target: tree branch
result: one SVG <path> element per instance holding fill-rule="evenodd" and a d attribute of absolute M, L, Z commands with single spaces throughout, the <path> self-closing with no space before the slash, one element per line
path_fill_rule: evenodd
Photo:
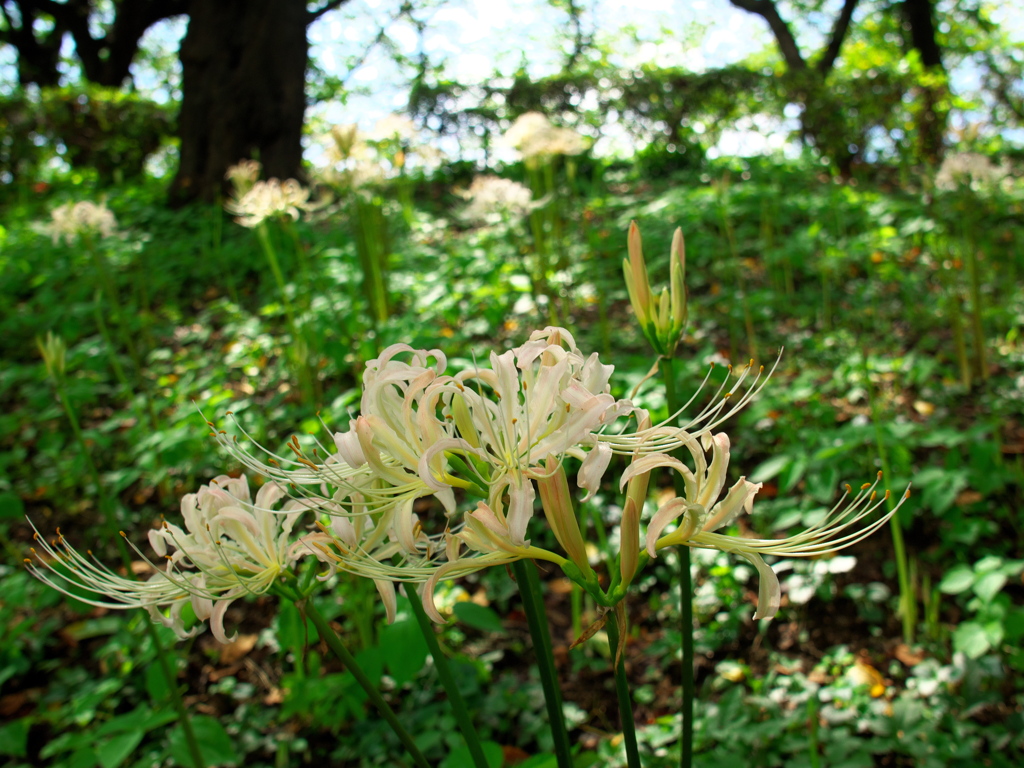
<path fill-rule="evenodd" d="M 50 0 L 36 0 L 41 8 L 71 33 L 75 43 L 76 54 L 81 62 L 86 78 L 95 83 L 118 88 L 130 74 L 130 65 L 138 51 L 139 41 L 148 28 L 162 19 L 186 13 L 188 9 L 188 0 L 126 0 L 116 5 L 116 15 L 111 25 L 103 37 L 95 38 L 90 34 L 89 23 L 92 5 L 88 0 L 70 0 L 60 3 Z"/>
<path fill-rule="evenodd" d="M 741 9 L 760 16 L 765 19 L 774 34 L 777 44 L 784 59 L 791 70 L 805 70 L 807 66 L 794 37 L 787 23 L 780 16 L 773 0 L 730 0 L 731 4 Z"/>
<path fill-rule="evenodd" d="M 858 0 L 845 0 L 841 13 L 835 22 L 829 42 L 817 63 L 816 67 L 821 74 L 827 74 L 833 67 L 838 56 L 843 43 L 849 29 L 853 13 L 857 4 Z"/>
<path fill-rule="evenodd" d="M 330 11 L 336 9 L 342 5 L 346 4 L 349 0 L 329 0 L 323 7 L 308 12 L 309 22 L 307 23 L 311 23 L 325 14 Z"/>

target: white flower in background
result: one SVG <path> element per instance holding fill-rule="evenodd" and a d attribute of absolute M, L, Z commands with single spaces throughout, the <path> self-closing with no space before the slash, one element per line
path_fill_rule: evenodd
<path fill-rule="evenodd" d="M 852 529 L 885 504 L 889 498 L 889 490 L 879 497 L 876 488 L 881 479 L 881 472 L 874 484 L 865 484 L 849 504 L 844 504 L 852 490 L 848 485 L 841 501 L 827 513 L 822 521 L 800 534 L 782 539 L 752 539 L 725 535 L 714 532 L 732 523 L 743 512 L 751 513 L 755 495 L 761 487 L 741 477 L 719 501 L 725 484 L 729 461 L 730 441 L 724 433 L 713 435 L 708 431 L 687 443 L 697 471 L 692 470 L 681 461 L 665 454 L 654 454 L 635 460 L 622 476 L 621 483 L 624 487 L 630 480 L 657 467 L 668 467 L 683 474 L 686 496 L 673 498 L 660 507 L 649 522 L 646 534 L 646 551 L 653 559 L 661 548 L 680 545 L 713 549 L 736 554 L 750 562 L 757 569 L 760 579 L 758 606 L 754 619 L 773 618 L 780 605 L 781 591 L 776 573 L 761 559 L 765 554 L 789 557 L 818 557 L 831 554 L 856 543 L 871 535 L 889 520 L 909 495 L 909 488 L 894 508 L 870 523 Z M 677 521 L 676 528 L 662 536 L 667 525 Z M 706 463 L 706 451 L 711 451 L 711 464 Z"/>
<path fill-rule="evenodd" d="M 527 112 L 517 118 L 502 138 L 502 143 L 518 150 L 525 160 L 540 156 L 563 155 L 577 155 L 583 152 L 587 146 L 586 139 L 574 130 L 557 127 L 551 124 L 547 117 L 538 112 Z"/>
<path fill-rule="evenodd" d="M 468 190 L 456 190 L 456 194 L 470 202 L 461 213 L 463 218 L 471 222 L 496 223 L 506 219 L 523 217 L 544 203 L 544 201 L 533 201 L 531 190 L 521 183 L 492 175 L 476 176 Z"/>
<path fill-rule="evenodd" d="M 255 228 L 268 219 L 274 218 L 287 217 L 297 220 L 303 210 L 309 209 L 309 190 L 293 179 L 282 181 L 273 178 L 266 181 L 258 181 L 247 191 L 227 203 L 224 209 L 237 217 L 236 221 L 244 227 Z"/>
<path fill-rule="evenodd" d="M 367 138 L 372 141 L 411 141 L 417 137 L 417 129 L 415 123 L 406 116 L 398 114 L 390 114 L 378 120 L 369 134 Z"/>
<path fill-rule="evenodd" d="M 986 156 L 976 153 L 958 153 L 945 156 L 935 179 L 936 188 L 951 191 L 966 187 L 976 192 L 998 188 L 1009 176 L 1009 168 L 1006 164 L 996 165 Z"/>
<path fill-rule="evenodd" d="M 262 167 L 259 162 L 251 159 L 245 159 L 228 168 L 225 174 L 225 179 L 231 183 L 236 197 L 240 197 L 250 190 L 258 182 Z"/>
<path fill-rule="evenodd" d="M 56 246 L 63 238 L 67 245 L 73 245 L 79 238 L 110 237 L 117 232 L 117 222 L 113 213 L 102 203 L 97 204 L 90 201 L 81 201 L 77 203 L 68 203 L 55 208 L 51 213 L 51 222 L 36 225 L 36 230 L 42 234 L 50 236 Z"/>
<path fill-rule="evenodd" d="M 275 482 L 262 486 L 252 501 L 246 478 L 218 477 L 195 493 L 182 497 L 181 505 L 184 527 L 165 522 L 160 529 L 149 531 L 149 542 L 164 564 L 154 566 L 157 572 L 145 582 L 119 575 L 95 559 L 89 551 L 86 556 L 73 549 L 61 535 L 49 544 L 36 532 L 43 555 L 33 549 L 36 561 L 26 561 L 33 574 L 49 585 L 83 602 L 106 608 L 145 608 L 154 620 L 172 628 L 182 638 L 195 634 L 200 627 L 185 632 L 181 611 L 189 599 L 198 620 L 210 620 L 211 631 L 220 642 L 230 642 L 223 625 L 225 611 L 237 597 L 264 593 L 301 558 L 312 553 L 306 541 L 293 539 L 293 526 L 310 505 L 304 502 L 288 501 L 280 512 L 272 509 L 286 494 Z"/>

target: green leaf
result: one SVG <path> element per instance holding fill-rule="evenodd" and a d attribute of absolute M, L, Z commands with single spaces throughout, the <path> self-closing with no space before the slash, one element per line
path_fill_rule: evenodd
<path fill-rule="evenodd" d="M 167 679 L 158 663 L 151 663 L 146 666 L 145 673 L 145 688 L 153 703 L 158 705 L 166 702 L 171 691 L 168 685 Z M 174 668 L 172 659 L 172 669 Z"/>
<path fill-rule="evenodd" d="M 980 574 L 996 570 L 1002 568 L 1004 564 L 1004 560 L 1000 556 L 989 555 L 984 557 L 975 563 L 974 570 Z"/>
<path fill-rule="evenodd" d="M 771 458 L 762 463 L 754 470 L 749 479 L 752 483 L 765 482 L 773 478 L 791 463 L 791 457 L 786 455 L 779 455 Z"/>
<path fill-rule="evenodd" d="M 0 520 L 5 519 L 20 519 L 24 517 L 24 504 L 21 498 L 16 494 L 9 492 L 4 492 L 0 494 Z"/>
<path fill-rule="evenodd" d="M 418 625 L 414 620 L 407 619 L 397 621 L 392 625 L 384 627 L 380 636 L 380 646 L 388 672 L 395 682 L 396 686 L 400 688 L 413 679 L 423 667 L 428 653 L 428 648 Z"/>
<path fill-rule="evenodd" d="M 145 705 L 141 705 L 134 710 L 126 714 L 117 716 L 109 720 L 96 730 L 95 734 L 100 737 L 115 734 L 123 733 L 137 730 L 145 732 L 177 720 L 177 714 L 170 710 L 159 711 L 155 712 Z"/>
<path fill-rule="evenodd" d="M 240 761 L 230 737 L 219 722 L 214 718 L 200 715 L 191 717 L 191 722 L 203 759 L 207 766 L 222 766 L 235 765 Z M 198 768 L 193 762 L 180 724 L 170 732 L 169 743 L 171 756 L 178 764 L 187 768 Z"/>
<path fill-rule="evenodd" d="M 461 746 L 452 750 L 444 760 L 440 763 L 439 768 L 475 768 L 475 764 L 467 746 Z M 489 768 L 501 768 L 504 762 L 504 756 L 500 745 L 492 741 L 483 741 L 481 746 Z"/>
<path fill-rule="evenodd" d="M 800 454 L 780 472 L 779 478 L 780 492 L 786 493 L 794 489 L 803 477 L 808 467 L 808 460 L 805 454 Z"/>
<path fill-rule="evenodd" d="M 983 601 L 987 602 L 991 601 L 994 596 L 1000 592 L 1007 581 L 1007 576 L 1001 572 L 989 572 L 980 578 L 973 586 L 974 591 Z"/>
<path fill-rule="evenodd" d="M 311 621 L 307 618 L 303 622 L 303 617 L 294 603 L 282 601 L 277 618 L 277 630 L 279 642 L 283 647 L 300 655 L 307 646 L 316 642 L 318 638 L 317 632 Z"/>
<path fill-rule="evenodd" d="M 135 750 L 146 734 L 143 730 L 120 734 L 96 746 L 96 755 L 102 768 L 118 768 Z"/>
<path fill-rule="evenodd" d="M 939 590 L 945 594 L 960 594 L 970 588 L 974 581 L 975 576 L 973 571 L 969 566 L 963 565 L 958 565 L 948 571 L 939 584 Z"/>
<path fill-rule="evenodd" d="M 30 718 L 21 718 L 0 726 L 0 754 L 16 757 L 27 757 L 27 740 L 31 722 Z"/>
<path fill-rule="evenodd" d="M 972 659 L 977 659 L 986 653 L 991 647 L 989 636 L 984 627 L 977 622 L 969 621 L 959 625 L 953 635 L 953 641 L 954 649 L 963 653 Z"/>
<path fill-rule="evenodd" d="M 1003 623 L 1008 642 L 1015 644 L 1020 644 L 1017 642 L 1024 634 L 1024 609 L 1012 608 L 1007 615 Z"/>
<path fill-rule="evenodd" d="M 532 756 L 523 762 L 517 764 L 517 768 L 557 768 L 557 759 L 555 755 L 547 754 L 541 754 Z"/>
<path fill-rule="evenodd" d="M 462 601 L 455 603 L 453 610 L 459 621 L 473 628 L 487 632 L 503 632 L 504 628 L 500 618 L 496 612 L 489 608 L 469 601 Z"/>

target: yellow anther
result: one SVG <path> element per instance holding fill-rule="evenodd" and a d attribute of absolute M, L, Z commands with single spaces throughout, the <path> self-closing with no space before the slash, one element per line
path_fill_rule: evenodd
<path fill-rule="evenodd" d="M 871 486 L 871 484 L 869 483 L 863 483 L 860 490 L 865 490 Z"/>

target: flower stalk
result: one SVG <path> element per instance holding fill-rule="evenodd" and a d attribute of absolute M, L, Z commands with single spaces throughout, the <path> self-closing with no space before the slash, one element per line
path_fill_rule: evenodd
<path fill-rule="evenodd" d="M 681 741 L 680 768 L 691 768 L 693 761 L 693 713 L 695 693 L 694 678 L 694 654 L 691 556 L 689 546 L 681 545 L 676 548 L 679 560 L 678 571 L 680 591 L 681 675 L 682 702 L 680 711 L 681 725 Z M 669 414 L 677 413 L 679 405 L 675 386 L 676 376 L 673 358 L 667 357 L 662 359 L 661 371 Z M 683 474 L 673 472 L 673 478 L 676 496 L 682 497 L 685 493 L 685 484 Z"/>
<path fill-rule="evenodd" d="M 520 559 L 512 563 L 513 572 L 518 585 L 533 642 L 554 744 L 558 768 L 573 768 L 570 744 L 563 713 L 561 693 L 554 661 L 552 645 L 544 606 L 542 589 L 535 565 Z"/>
<path fill-rule="evenodd" d="M 440 679 L 447 695 L 459 728 L 465 740 L 474 764 L 478 768 L 488 768 L 488 763 L 470 714 L 457 683 L 435 633 L 434 626 L 427 615 L 418 596 L 414 595 L 408 600 L 427 645 Z"/>
<path fill-rule="evenodd" d="M 287 589 L 279 586 L 279 591 L 294 602 L 312 621 L 320 636 L 335 655 L 345 666 L 392 729 L 415 763 L 420 768 L 431 768 L 411 736 L 373 683 L 359 666 L 354 657 L 348 650 L 340 638 L 316 607 L 313 601 Z"/>
<path fill-rule="evenodd" d="M 625 629 L 626 623 L 624 605 L 620 603 L 615 610 L 616 615 L 606 622 L 605 626 L 611 652 L 616 684 L 616 690 L 626 752 L 628 768 L 642 768 L 638 748 L 634 718 L 628 680 L 625 670 L 625 653 L 622 652 L 626 635 Z M 623 626 L 620 633 L 620 620 Z"/>

